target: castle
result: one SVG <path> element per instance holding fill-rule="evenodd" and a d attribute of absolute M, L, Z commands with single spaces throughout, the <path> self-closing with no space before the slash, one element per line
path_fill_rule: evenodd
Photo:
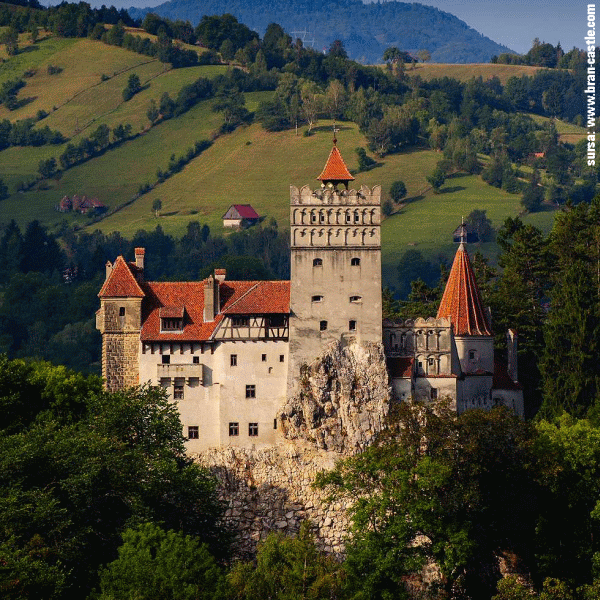
<path fill-rule="evenodd" d="M 505 362 L 495 354 L 489 314 L 484 310 L 464 241 L 459 244 L 437 317 L 399 323 L 382 320 L 380 210 L 381 187 L 347 189 L 354 177 L 349 172 L 335 142 L 319 179 L 320 189 L 290 187 L 291 281 L 229 281 L 223 268 L 199 282 L 146 282 L 144 275 L 144 248 L 135 248 L 135 262 L 128 262 L 121 256 L 106 265 L 106 279 L 99 293 L 101 305 L 95 320 L 102 335 L 102 374 L 109 391 L 146 382 L 164 387 L 178 406 L 189 453 L 223 446 L 270 447 L 280 439 L 278 412 L 300 384 L 303 369 L 332 344 L 383 343 L 393 395 L 399 399 L 434 399 L 449 396 L 459 412 L 475 407 L 488 408 L 501 404 L 523 416 L 523 394 L 517 378 L 516 333 L 508 331 L 508 357 Z"/>

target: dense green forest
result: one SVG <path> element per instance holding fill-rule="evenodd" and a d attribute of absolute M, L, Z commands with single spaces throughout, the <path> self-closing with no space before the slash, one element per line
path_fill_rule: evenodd
<path fill-rule="evenodd" d="M 193 23 L 198 23 L 204 15 L 232 14 L 240 21 L 262 34 L 272 22 L 280 23 L 287 31 L 308 32 L 306 39 L 313 42 L 313 47 L 318 50 L 329 47 L 336 38 L 342 40 L 353 60 L 373 64 L 379 62 L 383 53 L 388 46 L 397 46 L 416 54 L 420 50 L 427 50 L 435 62 L 463 63 L 476 62 L 488 62 L 491 56 L 511 51 L 479 33 L 451 14 L 423 4 L 396 2 L 386 2 L 365 4 L 356 0 L 339 0 L 323 2 L 295 0 L 270 4 L 266 10 L 256 10 L 256 3 L 239 0 L 233 2 L 218 0 L 199 2 L 175 0 L 149 9 L 129 9 L 132 16 L 142 19 L 147 12 L 154 12 L 172 20 L 188 20 Z M 298 33 L 297 37 L 306 37 Z"/>
<path fill-rule="evenodd" d="M 548 420 L 523 421 L 503 409 L 466 411 L 461 417 L 444 405 L 402 404 L 390 414 L 387 429 L 370 448 L 319 477 L 316 485 L 330 490 L 332 501 L 345 500 L 353 526 L 343 562 L 320 552 L 307 522 L 294 539 L 273 533 L 259 545 L 256 562 L 231 561 L 231 534 L 222 526 L 223 506 L 216 498 L 216 481 L 184 455 L 180 419 L 161 389 L 142 388 L 116 393 L 103 392 L 100 380 L 39 362 L 11 361 L 0 357 L 0 484 L 0 591 L 5 599 L 217 599 L 424 599 L 461 598 L 508 600 L 534 598 L 595 600 L 600 586 L 596 567 L 599 555 L 598 496 L 600 492 L 600 423 L 594 410 L 580 420 L 566 413 Z M 434 560 L 440 573 L 428 583 L 420 579 L 421 569 Z M 511 576 L 501 579 L 498 561 L 504 561 Z"/>

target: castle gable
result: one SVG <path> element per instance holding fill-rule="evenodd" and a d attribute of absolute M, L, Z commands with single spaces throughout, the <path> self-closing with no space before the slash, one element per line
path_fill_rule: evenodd
<path fill-rule="evenodd" d="M 109 275 L 106 280 L 98 295 L 101 298 L 109 297 L 118 298 L 130 297 L 133 298 L 143 298 L 145 295 L 134 275 L 133 271 L 138 269 L 135 266 L 127 263 L 121 255 L 116 260 Z"/>
<path fill-rule="evenodd" d="M 145 307 L 141 335 L 142 341 L 209 341 L 227 314 L 252 314 L 289 313 L 289 281 L 226 281 L 219 284 L 221 304 L 220 309 L 212 321 L 204 321 L 204 287 L 207 280 L 196 282 L 150 282 L 144 285 L 148 291 Z M 185 319 L 182 330 L 175 333 L 161 330 L 161 319 L 168 315 L 174 316 L 183 315 L 185 310 Z"/>

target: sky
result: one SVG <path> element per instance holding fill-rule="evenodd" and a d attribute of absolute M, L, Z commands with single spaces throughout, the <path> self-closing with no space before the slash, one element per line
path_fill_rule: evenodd
<path fill-rule="evenodd" d="M 559 41 L 564 51 L 568 51 L 574 46 L 583 49 L 586 30 L 587 1 L 579 0 L 422 0 L 420 3 L 438 8 L 446 12 L 453 14 L 481 33 L 519 53 L 525 53 L 531 48 L 533 39 L 537 37 L 541 40 L 556 45 Z M 164 0 L 88 0 L 92 6 L 113 5 L 120 8 L 157 6 Z"/>

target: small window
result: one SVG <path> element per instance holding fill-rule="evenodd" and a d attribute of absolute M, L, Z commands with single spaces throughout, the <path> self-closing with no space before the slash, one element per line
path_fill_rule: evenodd
<path fill-rule="evenodd" d="M 350 302 L 356 303 L 361 302 L 362 298 L 361 296 L 351 296 L 349 300 L 350 300 Z"/>
<path fill-rule="evenodd" d="M 358 212 L 355 212 L 354 215 L 354 222 L 357 223 L 360 221 L 360 217 Z"/>
<path fill-rule="evenodd" d="M 170 355 L 162 355 L 162 364 L 170 364 Z"/>
<path fill-rule="evenodd" d="M 230 357 L 230 366 L 237 366 L 237 355 L 235 354 L 231 354 Z"/>
<path fill-rule="evenodd" d="M 348 213 L 346 213 L 346 223 L 351 223 L 351 221 L 352 219 L 350 214 Z"/>
<path fill-rule="evenodd" d="M 239 423 L 237 422 L 230 422 L 229 425 L 229 436 L 238 436 L 239 434 Z"/>
<path fill-rule="evenodd" d="M 323 261 L 322 258 L 316 258 L 314 259 L 313 260 L 313 267 L 319 267 L 323 265 Z"/>
<path fill-rule="evenodd" d="M 248 434 L 250 437 L 254 437 L 258 436 L 258 423 L 249 423 Z"/>
<path fill-rule="evenodd" d="M 313 304 L 314 303 L 322 302 L 323 300 L 323 296 L 321 295 L 314 295 L 311 300 L 312 300 Z"/>
<path fill-rule="evenodd" d="M 355 257 L 351 259 L 351 266 L 360 266 L 360 258 Z"/>
<path fill-rule="evenodd" d="M 357 324 L 356 320 L 350 320 L 349 323 L 349 330 L 351 331 L 355 331 L 356 329 Z"/>
<path fill-rule="evenodd" d="M 317 221 L 317 215 L 313 212 L 311 215 L 311 222 L 314 223 Z"/>
<path fill-rule="evenodd" d="M 173 398 L 177 400 L 180 400 L 184 398 L 184 387 L 183 383 L 180 382 L 179 383 L 177 379 L 174 385 L 174 389 Z"/>
<path fill-rule="evenodd" d="M 171 385 L 171 380 L 168 376 L 167 378 L 161 378 L 160 381 L 160 386 L 165 389 L 170 387 Z"/>
<path fill-rule="evenodd" d="M 320 223 L 325 223 L 325 215 L 324 213 L 320 213 L 319 217 Z"/>
<path fill-rule="evenodd" d="M 285 357 L 284 355 L 280 355 L 279 358 L 279 362 L 283 362 L 282 363 L 285 361 Z"/>
<path fill-rule="evenodd" d="M 183 330 L 183 319 L 177 318 L 161 318 L 161 331 L 179 331 Z"/>
<path fill-rule="evenodd" d="M 255 398 L 256 396 L 256 386 L 254 385 L 246 385 L 246 398 Z"/>
<path fill-rule="evenodd" d="M 249 318 L 244 316 L 237 316 L 232 318 L 232 323 L 233 327 L 247 327 L 249 324 Z"/>
<path fill-rule="evenodd" d="M 276 430 L 277 428 L 277 420 L 275 417 L 273 424 L 273 429 Z"/>
<path fill-rule="evenodd" d="M 193 359 L 193 364 L 199 364 L 200 360 L 199 362 L 199 358 L 198 356 L 194 356 Z"/>
<path fill-rule="evenodd" d="M 119 315 L 120 317 L 124 317 L 125 315 L 125 307 L 120 307 L 119 310 Z"/>
<path fill-rule="evenodd" d="M 199 439 L 199 427 L 197 426 L 188 426 L 188 439 Z"/>
<path fill-rule="evenodd" d="M 262 354 L 261 360 L 263 361 L 261 362 L 267 362 L 267 356 L 266 354 Z"/>
<path fill-rule="evenodd" d="M 430 366 L 434 366 L 435 362 L 434 358 L 429 358 L 428 361 L 428 365 Z"/>
<path fill-rule="evenodd" d="M 321 321 L 320 322 L 320 331 L 324 331 L 327 330 L 327 321 L 325 320 Z"/>
<path fill-rule="evenodd" d="M 269 315 L 267 318 L 269 326 L 275 328 L 284 327 L 285 325 L 285 315 L 281 314 L 272 314 L 274 315 Z"/>
<path fill-rule="evenodd" d="M 200 383 L 200 379 L 197 377 L 190 377 L 188 381 L 189 388 L 190 387 L 198 387 Z"/>
<path fill-rule="evenodd" d="M 469 360 L 475 360 L 476 358 L 476 351 L 474 350 L 469 350 Z"/>
<path fill-rule="evenodd" d="M 432 400 L 436 400 L 438 397 L 438 389 L 436 388 L 431 388 L 430 391 L 430 397 Z"/>

